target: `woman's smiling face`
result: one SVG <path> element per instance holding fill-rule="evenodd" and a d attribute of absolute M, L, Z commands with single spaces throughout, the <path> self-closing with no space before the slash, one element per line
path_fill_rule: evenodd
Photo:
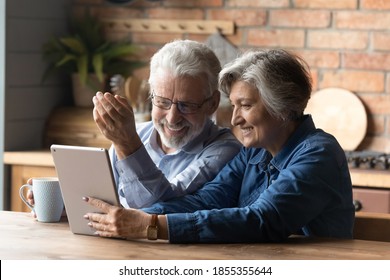
<path fill-rule="evenodd" d="M 240 130 L 242 144 L 246 147 L 264 148 L 271 151 L 276 141 L 281 129 L 282 121 L 274 118 L 269 114 L 261 98 L 257 88 L 243 81 L 235 81 L 231 88 L 230 97 L 230 100 L 233 107 L 233 113 L 231 122 L 233 126 L 237 126 Z"/>

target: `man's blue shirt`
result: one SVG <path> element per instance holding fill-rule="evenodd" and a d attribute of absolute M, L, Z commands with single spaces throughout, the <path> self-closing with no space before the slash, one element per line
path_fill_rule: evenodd
<path fill-rule="evenodd" d="M 119 196 L 121 204 L 125 207 L 139 208 L 149 206 L 156 202 L 161 201 L 191 193 L 201 187 L 207 182 L 212 180 L 216 175 L 225 165 L 229 161 L 239 152 L 241 145 L 229 129 L 219 127 L 210 120 L 208 120 L 202 132 L 194 139 L 181 149 L 172 154 L 165 154 L 157 144 L 157 134 L 152 122 L 141 123 L 137 125 L 137 132 L 144 145 L 134 153 L 126 158 L 119 161 L 112 146 L 110 150 L 110 156 L 112 163 L 115 180 L 118 187 Z"/>

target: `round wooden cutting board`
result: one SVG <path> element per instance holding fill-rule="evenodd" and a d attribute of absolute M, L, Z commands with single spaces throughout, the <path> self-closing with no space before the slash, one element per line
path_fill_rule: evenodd
<path fill-rule="evenodd" d="M 367 115 L 364 106 L 361 101 L 356 95 L 349 91 L 341 88 L 325 88 L 313 94 L 308 103 L 305 113 L 312 115 L 316 127 L 320 128 L 336 137 L 344 151 L 352 151 L 356 149 L 365 137 L 367 129 Z"/>

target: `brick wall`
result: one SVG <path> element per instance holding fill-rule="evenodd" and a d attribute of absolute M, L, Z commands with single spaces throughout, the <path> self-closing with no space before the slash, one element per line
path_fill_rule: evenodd
<path fill-rule="evenodd" d="M 358 149 L 363 149 L 390 152 L 390 30 L 390 0 L 257 0 L 166 0 L 159 2 L 151 2 L 144 0 L 134 0 L 128 4 L 114 5 L 102 0 L 73 0 L 74 11 L 78 13 L 88 10 L 102 17 L 127 18 L 174 19 L 233 20 L 236 27 L 235 35 L 226 36 L 228 40 L 242 50 L 253 48 L 267 48 L 280 47 L 300 53 L 310 65 L 314 81 L 314 91 L 328 87 L 342 87 L 355 93 L 364 103 L 368 116 L 368 124 L 367 135 Z M 118 33 L 108 35 L 114 38 L 128 37 L 143 49 L 141 57 L 146 60 L 163 44 L 177 38 L 205 41 L 209 35 L 158 33 L 140 33 L 124 34 Z M 141 69 L 135 75 L 148 77 L 148 69 Z"/>

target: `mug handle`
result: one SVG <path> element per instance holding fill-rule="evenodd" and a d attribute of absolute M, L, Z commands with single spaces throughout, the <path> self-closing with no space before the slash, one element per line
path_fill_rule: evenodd
<path fill-rule="evenodd" d="M 20 186 L 19 193 L 20 197 L 25 204 L 34 212 L 35 212 L 34 210 L 34 206 L 30 204 L 27 200 L 24 195 L 24 188 L 27 187 L 30 189 L 32 188 L 32 185 L 27 184 Z"/>

